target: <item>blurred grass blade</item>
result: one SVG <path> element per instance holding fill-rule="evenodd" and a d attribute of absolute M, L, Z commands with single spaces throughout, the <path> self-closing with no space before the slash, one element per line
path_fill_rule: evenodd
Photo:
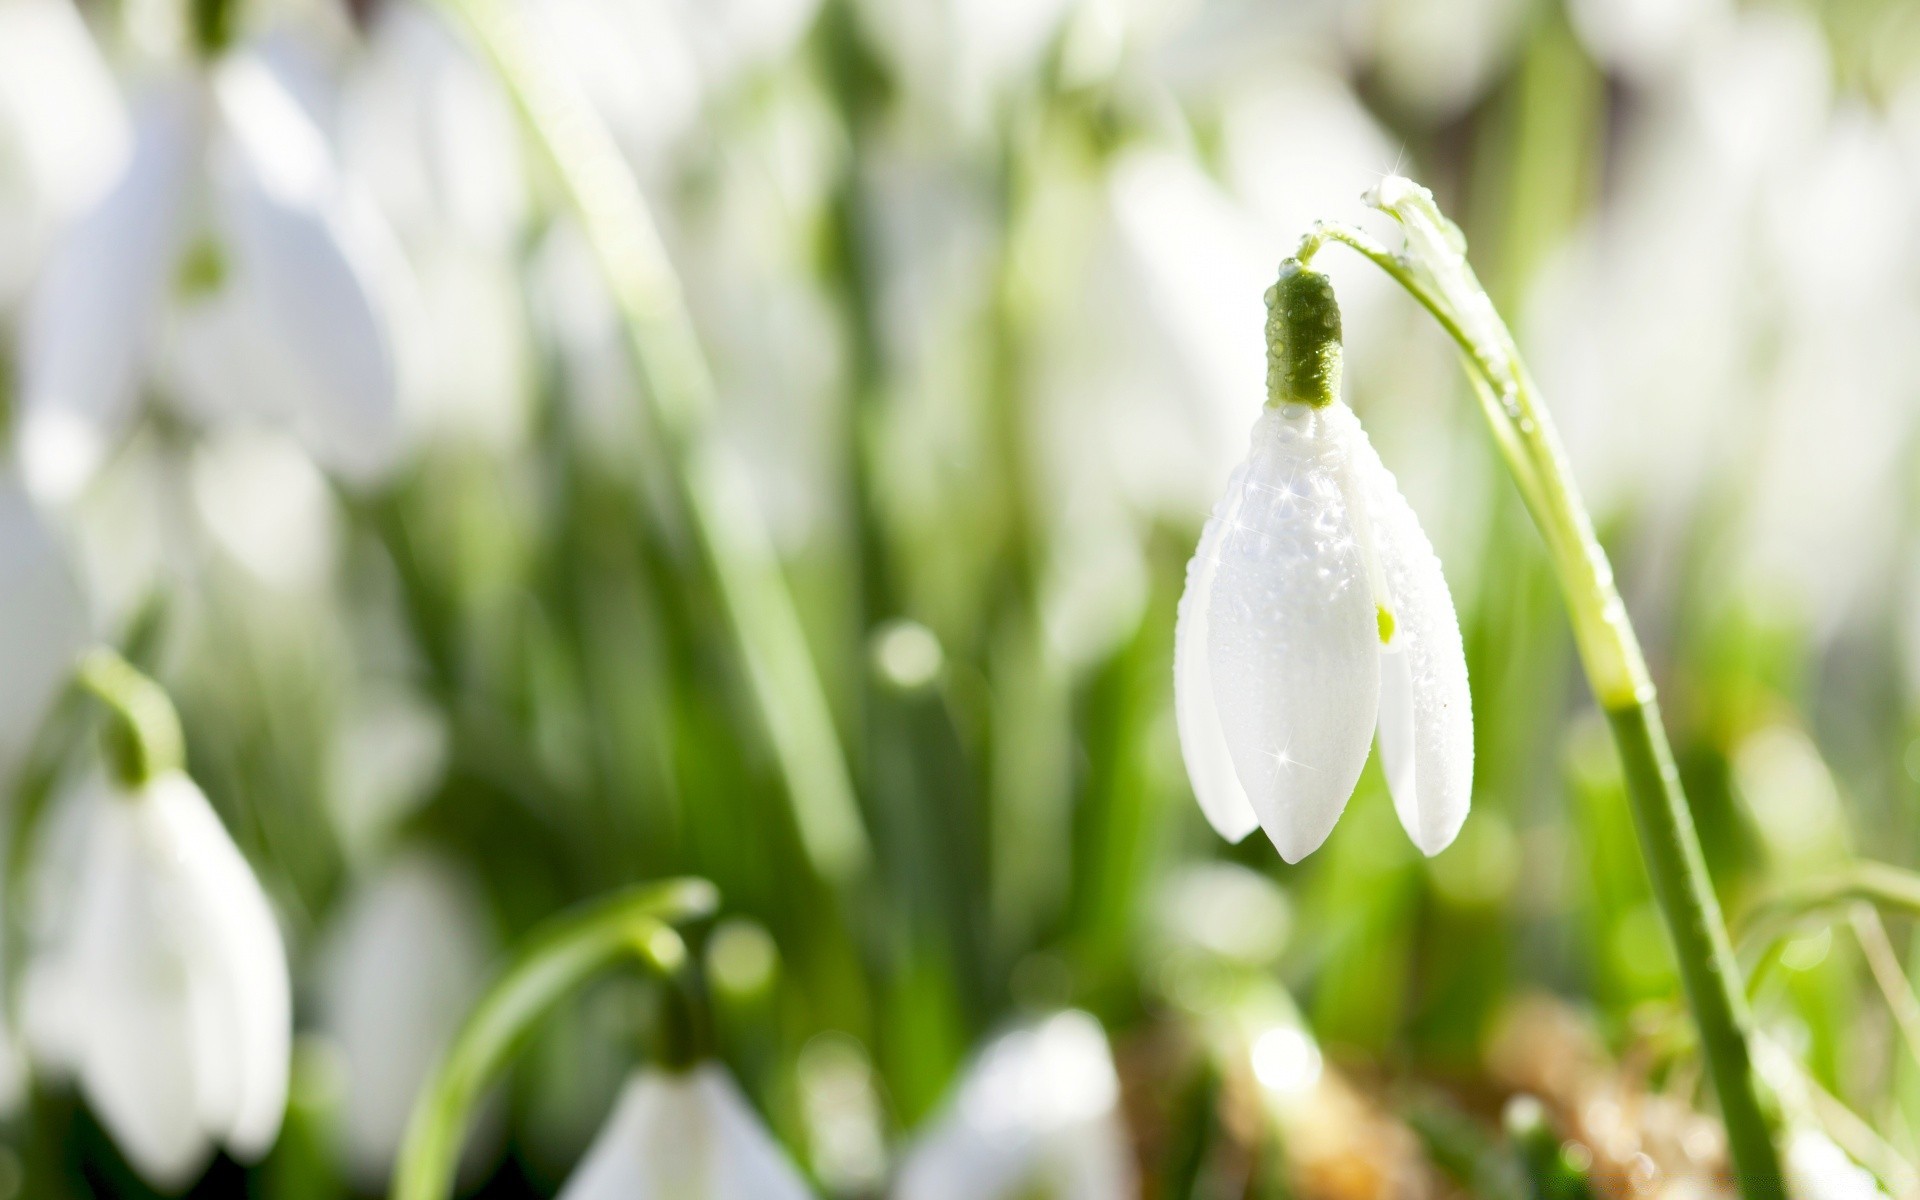
<path fill-rule="evenodd" d="M 470 1113 L 491 1080 L 540 1018 L 589 976 L 628 955 L 638 958 L 649 931 L 661 925 L 705 918 L 717 912 L 719 896 L 712 884 L 700 879 L 680 879 L 634 887 L 560 915 L 530 937 L 474 1006 L 415 1103 L 393 1179 L 392 1200 L 444 1200 L 450 1193 Z"/>
<path fill-rule="evenodd" d="M 743 471 L 733 462 L 712 429 L 717 387 L 648 203 L 616 143 L 592 104 L 553 57 L 540 27 L 500 0 L 441 0 L 476 34 L 557 170 L 617 304 L 684 495 L 737 637 L 744 666 L 792 798 L 798 828 L 815 871 L 841 885 L 863 872 L 871 855 L 842 745 L 787 582 Z"/>
<path fill-rule="evenodd" d="M 1879 862 L 1861 861 L 1835 872 L 1782 890 L 1754 904 L 1744 919 L 1741 940 L 1743 955 L 1750 963 L 1765 960 L 1770 949 L 1798 922 L 1862 903 L 1920 918 L 1920 874 Z"/>

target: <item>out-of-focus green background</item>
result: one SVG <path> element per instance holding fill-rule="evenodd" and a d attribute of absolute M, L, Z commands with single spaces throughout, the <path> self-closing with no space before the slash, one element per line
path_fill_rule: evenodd
<path fill-rule="evenodd" d="M 523 11 L 608 122 L 660 225 L 718 389 L 711 460 L 744 538 L 777 558 L 817 672 L 836 736 L 798 747 L 818 786 L 797 801 L 727 607 L 608 297 L 549 164 L 458 22 L 415 0 L 245 4 L 239 37 L 282 74 L 389 227 L 407 283 L 401 428 L 372 472 L 328 473 L 285 425 L 204 412 L 158 378 L 94 483 L 52 525 L 93 631 L 156 673 L 181 705 L 193 771 L 260 876 L 288 932 L 299 1028 L 288 1126 L 262 1164 L 216 1163 L 195 1194 L 297 1200 L 376 1195 L 423 1068 L 506 946 L 562 907 L 635 880 L 696 873 L 720 886 L 725 917 L 702 937 L 727 1064 L 824 1196 L 872 1197 L 982 1040 L 1019 1017 L 1077 1006 L 1108 1030 L 1139 1174 L 1149 1197 L 1525 1196 L 1498 1119 L 1509 1094 L 1536 1094 L 1616 1195 L 1722 1195 L 1711 1110 L 1604 726 L 1587 697 L 1543 550 L 1494 457 L 1450 349 L 1425 315 L 1361 260 L 1326 251 L 1348 326 L 1347 392 L 1439 549 L 1465 632 L 1477 731 L 1473 812 L 1455 845 L 1427 861 L 1406 841 L 1373 765 L 1324 849 L 1287 868 L 1260 835 L 1226 846 L 1194 806 L 1173 731 L 1170 642 L 1184 564 L 1263 399 L 1262 289 L 1313 218 L 1370 219 L 1358 196 L 1395 168 L 1433 187 L 1515 330 L 1563 434 L 1652 660 L 1707 854 L 1728 910 L 1858 855 L 1914 866 L 1920 775 L 1920 8 L 1893 0 L 1761 4 L 1718 0 L 524 0 Z M 1848 922 L 1798 929 L 1755 990 L 1759 1026 L 1800 1064 L 1838 1140 L 1873 1138 L 1889 1189 L 1920 1155 L 1920 1073 Z M 480 1124 L 466 1182 L 489 1196 L 552 1195 L 645 1046 L 646 988 L 616 972 L 543 1023 Z M 68 1086 L 21 1075 L 0 1151 L 0 1197 L 145 1196 Z M 75 114 L 36 109 L 31 71 L 0 77 L 0 347 L 12 347 L 37 268 L 70 215 L 34 208 L 34 139 L 94 137 Z M 31 915 L 34 816 L 81 768 L 72 708 L 19 693 L 1 657 L 0 747 L 14 779 L 9 922 Z M 79 5 L 134 115 L 142 81 L 182 55 L 165 0 Z M 1244 1055 L 1258 1029 L 1299 1019 L 1319 1049 L 1310 1105 L 1268 1105 Z M 0 652 L 25 660 L 75 613 L 9 584 Z"/>

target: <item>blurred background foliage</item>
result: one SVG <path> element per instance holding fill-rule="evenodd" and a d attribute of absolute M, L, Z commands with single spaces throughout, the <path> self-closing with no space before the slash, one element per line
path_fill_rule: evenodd
<path fill-rule="evenodd" d="M 286 427 L 207 411 L 165 370 L 97 480 L 51 523 L 86 608 L 10 584 L 0 648 L 20 679 L 76 619 L 156 672 L 181 704 L 193 770 L 276 901 L 293 951 L 299 1030 L 288 1128 L 263 1164 L 217 1163 L 195 1194 L 310 1200 L 380 1194 L 412 1088 L 502 948 L 557 909 L 630 881 L 694 873 L 720 886 L 727 915 L 702 936 L 727 1063 L 826 1196 L 880 1195 L 894 1151 L 936 1110 L 971 1051 L 1010 1020 L 1071 1005 L 1097 1015 L 1112 1041 L 1142 1183 L 1150 1197 L 1525 1196 L 1501 1104 L 1528 1091 L 1609 1195 L 1719 1187 L 1719 1152 L 1666 942 L 1646 887 L 1610 742 L 1585 692 L 1541 546 L 1495 464 L 1450 351 L 1423 315 L 1357 261 L 1328 259 L 1348 317 L 1348 391 L 1440 549 L 1466 633 L 1478 739 L 1474 812 L 1454 846 L 1426 861 L 1400 836 L 1373 766 L 1323 852 L 1290 869 L 1260 837 L 1222 845 L 1193 806 L 1172 727 L 1171 627 L 1186 558 L 1262 399 L 1261 291 L 1316 215 L 1363 220 L 1358 193 L 1396 166 L 1436 189 L 1531 358 L 1647 641 L 1704 842 L 1734 925 L 1759 894 L 1861 855 L 1914 866 L 1920 795 L 1920 8 L 1895 1 L 1551 0 L 526 0 L 525 12 L 606 118 L 654 210 L 717 384 L 716 456 L 737 523 L 778 557 L 839 742 L 806 750 L 848 779 L 858 821 L 825 842 L 797 795 L 682 486 L 686 457 L 662 431 L 554 173 L 459 22 L 415 0 L 246 5 L 239 34 L 282 73 L 391 228 L 408 277 L 401 422 L 371 471 L 326 470 Z M 1834 1135 L 1899 1190 L 1920 1158 L 1920 1079 L 1852 926 L 1798 929 L 1755 986 L 1761 1028 L 1798 1059 Z M 645 1040 L 645 990 L 614 977 L 545 1022 L 478 1129 L 465 1182 L 488 1196 L 550 1195 L 580 1154 Z M 146 1195 L 71 1091 L 21 1080 L 0 1157 L 0 1196 Z M 30 920 L 36 813 L 77 773 L 80 715 L 47 689 L 0 700 L 15 791 L 9 920 Z M 57 221 L 32 207 L 33 71 L 0 49 L 0 306 L 10 331 Z M 125 94 L 181 51 L 164 0 L 80 5 Z M 1248 1047 L 1305 1023 L 1311 1078 L 1274 1082 Z M 9 492 L 2 580 L 30 578 L 26 503 Z M 69 111 L 55 137 L 94 137 Z"/>

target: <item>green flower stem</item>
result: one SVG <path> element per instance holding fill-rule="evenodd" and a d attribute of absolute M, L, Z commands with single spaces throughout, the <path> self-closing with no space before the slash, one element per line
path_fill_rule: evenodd
<path fill-rule="evenodd" d="M 1465 240 L 1434 204 L 1430 194 L 1404 180 L 1390 179 L 1369 199 L 1401 224 L 1408 245 L 1396 254 L 1358 230 L 1334 224 L 1318 224 L 1303 240 L 1296 257 L 1304 264 L 1328 241 L 1351 246 L 1388 273 L 1431 313 L 1459 347 L 1498 448 L 1548 549 L 1567 603 L 1582 663 L 1598 702 L 1609 718 L 1623 766 L 1645 865 L 1669 932 L 1718 1097 L 1742 1194 L 1752 1200 L 1785 1200 L 1780 1165 L 1754 1065 L 1745 991 L 1656 703 L 1654 686 L 1607 560 L 1573 478 L 1563 447 L 1509 330 L 1466 261 Z"/>
<path fill-rule="evenodd" d="M 632 888 L 563 914 L 532 935 L 474 1006 L 415 1103 L 393 1178 L 391 1200 L 445 1200 L 450 1195 L 471 1111 L 492 1079 L 542 1016 L 591 975 L 627 957 L 655 966 L 680 940 L 670 925 L 711 916 L 718 908 L 718 890 L 702 879 L 680 879 Z"/>
<path fill-rule="evenodd" d="M 184 737 L 178 715 L 164 689 L 111 648 L 97 647 L 82 656 L 74 678 L 79 687 L 105 704 L 113 716 L 104 734 L 108 759 L 118 780 L 135 791 L 159 776 L 185 768 Z"/>
<path fill-rule="evenodd" d="M 696 531 L 713 570 L 757 703 L 787 784 L 799 832 L 813 867 L 829 881 L 845 885 L 864 872 L 871 855 L 841 742 L 788 585 L 743 471 L 728 459 L 712 430 L 717 390 L 673 267 L 645 198 L 608 129 L 585 95 L 552 56 L 543 30 L 502 0 L 440 0 L 476 35 L 556 169 L 614 297 L 643 376 L 656 428 L 664 439 Z"/>

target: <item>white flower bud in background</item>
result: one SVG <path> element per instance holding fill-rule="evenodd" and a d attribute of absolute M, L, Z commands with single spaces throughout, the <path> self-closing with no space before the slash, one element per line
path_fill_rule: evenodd
<path fill-rule="evenodd" d="M 1324 842 L 1354 790 L 1377 726 L 1385 772 L 1400 820 L 1423 853 L 1436 854 L 1453 840 L 1468 812 L 1472 771 L 1472 719 L 1463 646 L 1450 593 L 1431 543 L 1350 409 L 1339 402 L 1339 317 L 1326 278 L 1290 264 L 1270 298 L 1270 404 L 1254 428 L 1251 450 L 1201 534 L 1180 606 L 1175 646 L 1176 710 L 1183 753 L 1201 807 L 1220 834 L 1236 841 L 1260 824 L 1287 862 L 1296 862 Z"/>
<path fill-rule="evenodd" d="M 17 452 L 30 490 L 43 502 L 62 503 L 79 494 L 114 447 L 146 379 L 164 374 L 181 398 L 210 413 L 253 412 L 288 424 L 329 466 L 363 475 L 379 469 L 392 454 L 397 382 L 387 297 L 405 275 L 385 222 L 343 183 L 322 132 L 261 59 L 242 50 L 199 73 L 163 80 L 138 99 L 133 145 L 115 184 L 67 231 L 37 282 L 22 324 Z"/>
<path fill-rule="evenodd" d="M 203 1170 L 216 1144 L 243 1160 L 262 1155 L 276 1138 L 286 1103 L 291 1035 L 291 1002 L 286 954 L 274 915 L 255 876 L 198 788 L 184 775 L 172 770 L 131 791 L 100 781 L 72 796 L 55 836 L 70 839 L 43 859 L 42 871 L 71 868 L 41 882 L 52 904 L 28 962 L 24 1015 L 30 1049 L 40 1066 L 75 1079 L 87 1101 L 132 1165 L 156 1188 L 182 1188 Z"/>
<path fill-rule="evenodd" d="M 353 1179 L 366 1191 L 380 1191 L 385 1187 L 419 1089 L 484 983 L 494 946 L 476 888 L 459 865 L 420 850 L 399 855 L 356 889 L 345 904 L 322 949 L 319 1025 L 339 1049 L 346 1073 L 344 1095 L 336 1126 L 343 1159 Z M 471 1163 L 484 1156 L 495 1139 L 469 1134 L 466 1159 Z"/>
<path fill-rule="evenodd" d="M 12 0 L 0 6 L 0 310 L 10 310 L 17 302 L 56 230 L 108 186 L 125 152 L 128 133 L 114 82 L 76 7 L 65 0 Z"/>
<path fill-rule="evenodd" d="M 724 1069 L 709 1062 L 682 1074 L 650 1067 L 637 1070 L 620 1095 L 613 1112 L 578 1167 L 559 1194 L 559 1200 L 805 1200 L 813 1193 Z"/>
<path fill-rule="evenodd" d="M 1090 1015 L 1071 1010 L 1002 1035 L 988 1044 L 966 1070 L 952 1099 L 912 1147 L 892 1193 L 894 1200 L 1010 1200 L 1036 1194 L 1083 1200 L 1118 1200 L 1139 1194 L 1132 1154 L 1119 1108 L 1119 1084 L 1103 1029 Z"/>

